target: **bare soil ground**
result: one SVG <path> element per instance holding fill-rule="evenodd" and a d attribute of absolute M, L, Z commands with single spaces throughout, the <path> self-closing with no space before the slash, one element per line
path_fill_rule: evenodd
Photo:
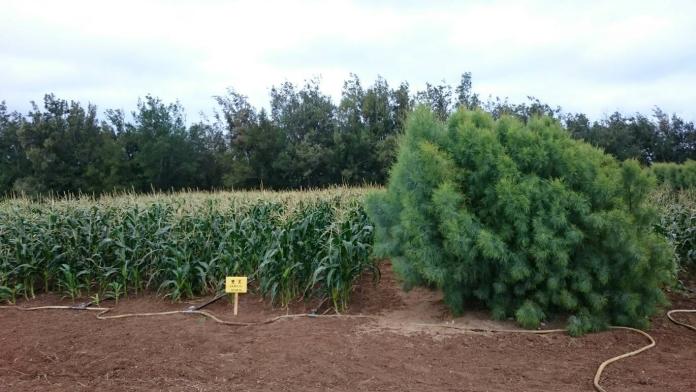
<path fill-rule="evenodd" d="M 419 324 L 452 322 L 456 325 L 492 328 L 516 328 L 511 322 L 492 322 L 484 311 L 475 311 L 453 320 L 437 293 L 420 288 L 404 294 L 395 281 L 388 265 L 384 265 L 382 282 L 373 287 L 366 278 L 354 294 L 350 313 L 376 315 L 375 319 L 341 318 L 300 318 L 251 327 L 227 327 L 200 316 L 182 315 L 97 321 L 94 312 L 65 310 L 24 312 L 0 308 L 0 391 L 228 391 L 591 391 L 595 369 L 603 360 L 646 344 L 641 336 L 624 331 L 610 331 L 574 338 L 562 334 L 536 335 L 469 333 Z M 657 340 L 657 348 L 608 366 L 601 383 L 609 391 L 696 391 L 696 333 L 674 324 L 661 315 L 655 318 L 650 334 Z M 312 306 L 302 303 L 291 304 L 289 309 L 274 309 L 251 294 L 240 299 L 240 315 L 233 318 L 231 305 L 223 300 L 206 308 L 223 319 L 239 321 L 257 321 L 281 314 L 303 312 Z M 182 309 L 189 304 L 175 304 L 150 295 L 120 301 L 111 314 Z M 43 296 L 39 299 L 19 304 L 29 306 L 67 303 L 56 296 Z M 696 308 L 696 297 L 673 296 L 674 308 Z M 696 325 L 696 315 L 678 315 L 683 320 Z"/>

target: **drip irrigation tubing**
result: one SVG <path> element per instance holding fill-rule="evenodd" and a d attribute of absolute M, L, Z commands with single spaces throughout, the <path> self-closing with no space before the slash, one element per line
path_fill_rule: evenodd
<path fill-rule="evenodd" d="M 204 316 L 222 325 L 245 327 L 268 324 L 285 319 L 305 318 L 357 318 L 376 319 L 376 316 L 366 315 L 354 315 L 338 314 L 324 315 L 313 313 L 304 313 L 283 315 L 256 322 L 236 322 L 223 320 L 211 313 L 200 309 L 213 301 L 209 302 L 199 307 L 192 307 L 185 310 L 166 311 L 162 312 L 130 313 L 114 315 L 106 315 L 113 309 L 105 307 L 91 307 L 89 303 L 71 306 L 42 306 L 34 307 L 0 306 L 0 308 L 24 311 L 53 310 L 73 310 L 98 311 L 96 318 L 100 320 L 119 319 L 137 317 L 152 317 L 178 314 L 191 315 L 191 314 Z M 593 387 L 599 392 L 607 392 L 599 383 L 603 372 L 608 365 L 615 362 L 638 354 L 655 346 L 656 342 L 648 333 L 634 328 L 619 326 L 610 326 L 609 329 L 616 330 L 624 330 L 640 334 L 647 339 L 650 343 L 640 348 L 608 359 L 601 363 L 597 369 L 593 381 Z M 415 324 L 421 326 L 454 329 L 474 333 L 498 333 L 521 334 L 543 334 L 566 333 L 566 329 L 530 330 L 504 329 L 472 328 L 446 324 Z M 696 313 L 696 310 L 677 309 L 666 312 L 668 319 L 674 323 L 696 331 L 696 327 L 674 319 L 672 315 L 676 313 Z"/>

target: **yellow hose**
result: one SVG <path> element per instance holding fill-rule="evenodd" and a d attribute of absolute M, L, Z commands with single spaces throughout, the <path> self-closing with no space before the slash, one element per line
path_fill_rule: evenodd
<path fill-rule="evenodd" d="M 535 330 L 509 329 L 499 329 L 477 328 L 462 327 L 460 326 L 448 324 L 438 324 L 418 323 L 417 326 L 433 327 L 446 328 L 460 330 L 465 332 L 478 333 L 507 333 L 516 334 L 514 333 L 523 334 L 540 334 L 563 333 L 568 332 L 564 329 Z"/>
<path fill-rule="evenodd" d="M 610 326 L 609 329 L 619 329 L 626 330 L 638 333 L 646 337 L 651 343 L 641 348 L 609 359 L 601 363 L 596 372 L 594 377 L 593 384 L 595 389 L 600 392 L 606 392 L 606 390 L 599 385 L 601 375 L 607 365 L 616 361 L 632 356 L 636 355 L 655 346 L 656 342 L 650 335 L 640 330 L 628 327 L 614 326 Z M 453 325 L 439 324 L 416 324 L 423 326 L 447 328 L 462 330 L 467 332 L 480 333 L 506 333 L 529 334 L 541 334 L 566 333 L 566 329 L 532 330 L 495 329 L 461 327 Z"/>
<path fill-rule="evenodd" d="M 75 306 L 45 306 L 31 307 L 9 306 L 0 306 L 0 309 L 12 309 L 25 311 L 44 310 L 103 310 L 109 309 L 111 308 L 87 307 L 82 308 Z"/>
<path fill-rule="evenodd" d="M 597 391 L 602 392 L 606 392 L 606 390 L 599 385 L 600 378 L 602 373 L 607 365 L 625 358 L 633 356 L 638 354 L 655 346 L 656 344 L 655 340 L 648 334 L 643 331 L 636 329 L 628 327 L 616 326 L 610 326 L 609 329 L 621 329 L 630 331 L 638 333 L 642 335 L 647 338 L 651 343 L 639 349 L 614 357 L 607 360 L 601 363 L 596 372 L 593 382 L 594 387 Z"/>
<path fill-rule="evenodd" d="M 306 313 L 283 315 L 256 322 L 238 322 L 222 320 L 213 314 L 203 310 L 181 310 L 158 312 L 136 313 L 131 313 L 115 315 L 105 315 L 114 308 L 98 307 L 57 306 L 22 307 L 16 306 L 0 306 L 0 308 L 24 311 L 51 310 L 76 310 L 99 311 L 95 318 L 102 320 L 116 319 L 138 317 L 152 317 L 178 314 L 191 315 L 189 314 L 201 315 L 211 319 L 217 323 L 230 326 L 250 326 L 268 324 L 284 319 L 289 319 L 305 317 L 312 318 L 375 318 L 374 316 L 366 315 L 345 315 L 341 314 L 327 315 L 321 315 L 310 313 Z"/>
<path fill-rule="evenodd" d="M 686 310 L 688 309 L 674 309 L 676 310 L 671 310 L 667 312 L 667 316 L 669 320 L 676 324 L 680 325 L 689 329 L 696 331 L 696 327 L 693 326 L 679 321 L 673 318 L 671 314 L 680 313 L 696 313 L 696 309 Z"/>

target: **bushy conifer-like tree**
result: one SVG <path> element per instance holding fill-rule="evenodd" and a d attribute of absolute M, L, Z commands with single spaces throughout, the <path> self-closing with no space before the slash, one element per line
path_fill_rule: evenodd
<path fill-rule="evenodd" d="M 443 290 L 446 302 L 455 314 L 461 313 L 468 303 L 481 303 L 488 307 L 495 318 L 514 317 L 522 327 L 535 328 L 552 315 L 568 315 L 568 330 L 574 335 L 604 328 L 611 324 L 647 327 L 649 318 L 666 300 L 662 288 L 673 281 L 675 272 L 673 254 L 665 239 L 652 231 L 656 212 L 644 202 L 655 181 L 634 161 L 620 162 L 588 144 L 573 139 L 558 122 L 548 117 L 533 117 L 525 124 L 515 118 L 504 116 L 496 120 L 486 112 L 459 110 L 444 124 L 428 109 L 420 107 L 411 115 L 401 140 L 396 164 L 391 171 L 387 190 L 372 194 L 367 201 L 368 212 L 376 224 L 376 252 L 391 257 L 396 271 L 403 279 L 406 287 L 420 285 L 434 286 Z"/>

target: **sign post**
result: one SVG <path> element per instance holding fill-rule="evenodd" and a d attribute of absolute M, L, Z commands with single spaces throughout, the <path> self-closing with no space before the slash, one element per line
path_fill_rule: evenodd
<path fill-rule="evenodd" d="M 247 293 L 247 277 L 232 277 L 228 276 L 226 278 L 225 293 L 234 293 L 234 316 L 236 316 L 238 312 L 238 295 L 241 293 Z"/>

